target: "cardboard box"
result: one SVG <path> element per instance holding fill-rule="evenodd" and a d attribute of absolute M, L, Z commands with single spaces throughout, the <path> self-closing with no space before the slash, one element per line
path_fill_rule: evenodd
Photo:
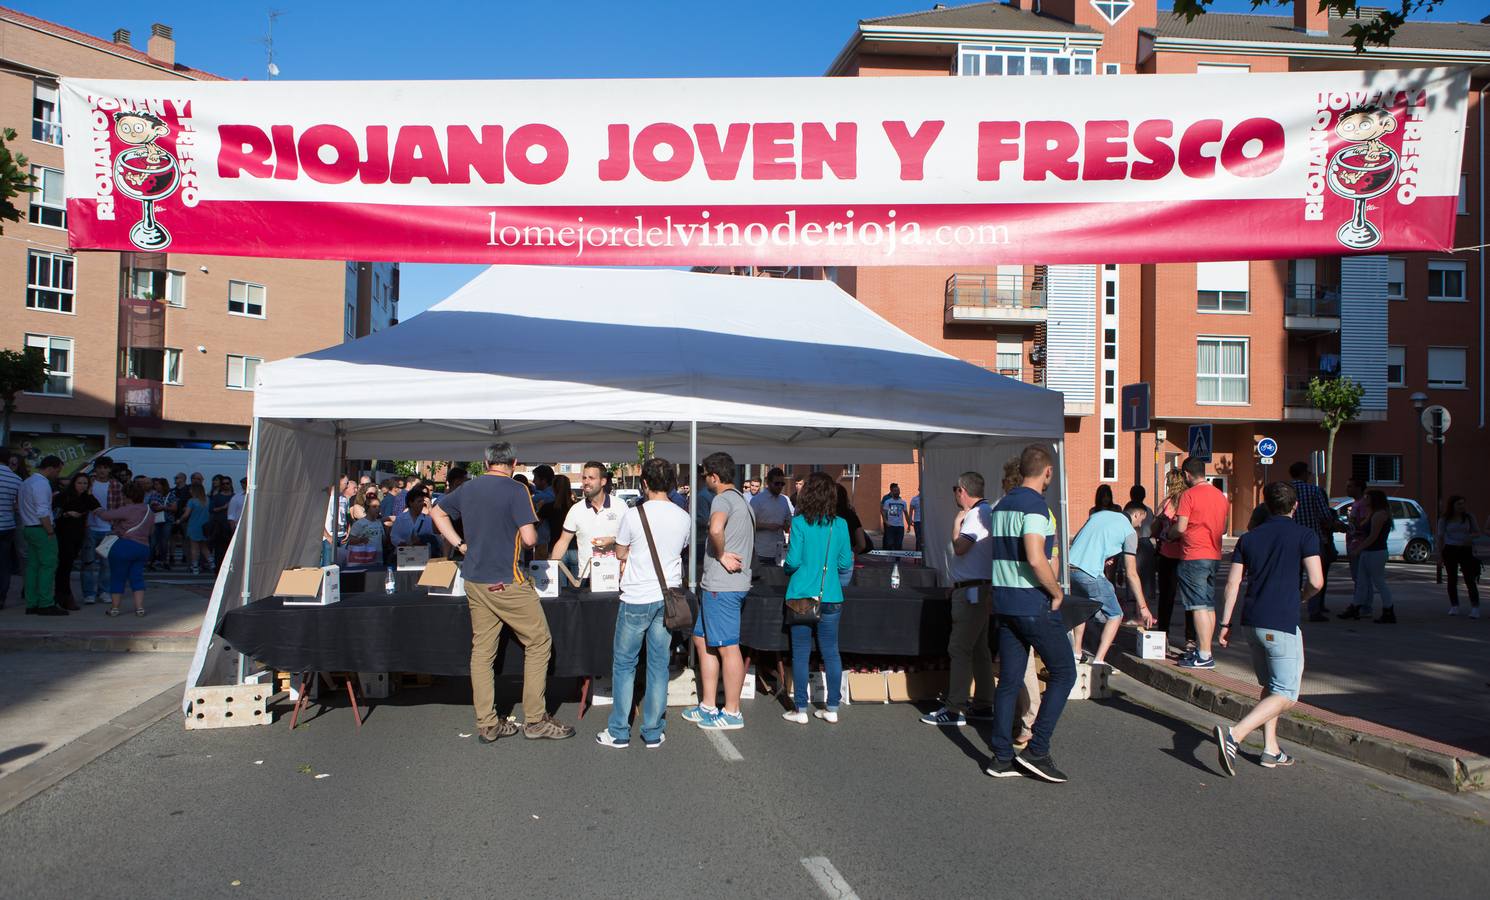
<path fill-rule="evenodd" d="M 1167 636 L 1165 632 L 1157 630 L 1136 629 L 1135 634 L 1135 655 L 1143 659 L 1163 660 L 1166 656 L 1166 650 Z"/>
<path fill-rule="evenodd" d="M 618 560 L 613 556 L 597 556 L 592 557 L 590 565 L 590 592 L 595 593 L 614 593 L 619 591 L 620 566 Z"/>
<path fill-rule="evenodd" d="M 386 699 L 397 687 L 387 672 L 359 672 L 357 675 L 359 696 L 363 699 Z"/>
<path fill-rule="evenodd" d="M 560 562 L 555 560 L 531 560 L 528 565 L 529 575 L 540 598 L 558 598 L 560 588 L 559 571 Z"/>
<path fill-rule="evenodd" d="M 922 671 L 906 673 L 906 692 L 911 701 L 934 701 L 945 692 L 948 686 L 948 671 Z"/>
<path fill-rule="evenodd" d="M 306 567 L 283 570 L 274 593 L 283 599 L 284 606 L 323 606 L 340 602 L 340 577 L 338 565 L 321 567 Z"/>
<path fill-rule="evenodd" d="M 451 560 L 433 560 L 427 564 L 417 582 L 418 586 L 429 588 L 432 595 L 456 596 L 464 596 L 464 584 L 458 562 Z"/>
<path fill-rule="evenodd" d="M 404 546 L 396 548 L 396 567 L 398 571 L 421 571 L 425 569 L 429 561 L 429 546 L 424 544 Z"/>
<path fill-rule="evenodd" d="M 854 703 L 887 703 L 889 699 L 885 673 L 877 672 L 846 672 L 847 694 Z"/>
<path fill-rule="evenodd" d="M 888 698 L 889 702 L 907 702 L 911 699 L 908 686 L 907 673 L 902 670 L 885 672 Z"/>

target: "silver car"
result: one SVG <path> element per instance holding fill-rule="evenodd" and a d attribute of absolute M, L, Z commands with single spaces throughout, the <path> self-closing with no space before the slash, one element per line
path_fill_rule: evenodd
<path fill-rule="evenodd" d="M 1434 556 L 1434 538 L 1428 517 L 1420 504 L 1410 498 L 1388 497 L 1389 511 L 1392 517 L 1392 527 L 1387 538 L 1387 550 L 1390 557 L 1399 557 L 1409 563 L 1420 564 L 1430 561 Z M 1331 499 L 1331 506 L 1343 522 L 1348 520 L 1348 509 L 1354 501 L 1348 497 Z M 1337 552 L 1341 557 L 1345 556 L 1345 534 L 1336 532 L 1334 539 Z"/>

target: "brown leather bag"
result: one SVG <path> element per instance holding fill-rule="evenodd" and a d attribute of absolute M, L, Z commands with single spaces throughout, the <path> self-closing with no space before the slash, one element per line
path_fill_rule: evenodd
<path fill-rule="evenodd" d="M 636 507 L 647 539 L 651 559 L 663 594 L 664 610 L 664 627 L 671 631 L 680 631 L 692 628 L 694 621 L 693 609 L 690 594 L 686 588 L 672 588 L 667 585 L 666 579 L 650 528 L 646 512 L 645 499 Z"/>
<path fill-rule="evenodd" d="M 833 522 L 831 518 L 828 523 L 829 532 L 818 592 L 816 596 L 797 598 L 789 598 L 785 600 L 784 620 L 786 625 L 818 625 L 821 621 L 821 597 L 825 583 L 828 564 L 830 559 L 833 539 Z"/>

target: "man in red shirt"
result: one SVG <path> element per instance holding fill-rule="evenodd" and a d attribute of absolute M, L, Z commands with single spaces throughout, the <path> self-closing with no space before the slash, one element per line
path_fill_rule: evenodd
<path fill-rule="evenodd" d="M 1224 494 L 1206 479 L 1204 462 L 1192 457 L 1183 462 L 1182 472 L 1188 488 L 1181 496 L 1171 534 L 1181 540 L 1182 556 L 1177 569 L 1179 594 L 1185 609 L 1193 614 L 1198 646 L 1192 653 L 1182 656 L 1178 663 L 1180 667 L 1210 669 L 1216 667 L 1211 651 L 1215 627 L 1215 578 L 1221 554 L 1221 543 L 1229 515 L 1229 502 Z"/>

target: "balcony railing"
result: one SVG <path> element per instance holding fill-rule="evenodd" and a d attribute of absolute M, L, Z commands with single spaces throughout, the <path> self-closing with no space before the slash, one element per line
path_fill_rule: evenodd
<path fill-rule="evenodd" d="M 1045 387 L 1045 366 L 1030 366 L 1019 368 L 993 368 L 989 370 L 1006 377 L 1012 378 L 1039 387 Z"/>
<path fill-rule="evenodd" d="M 1308 385 L 1313 375 L 1293 373 L 1284 375 L 1284 407 L 1308 408 L 1311 406 L 1308 396 Z"/>
<path fill-rule="evenodd" d="M 1297 317 L 1340 317 L 1339 291 L 1336 287 L 1302 283 L 1295 284 L 1291 283 L 1285 286 L 1285 315 Z"/>
<path fill-rule="evenodd" d="M 1043 310 L 1047 306 L 1044 278 L 1039 276 L 964 274 L 955 274 L 947 279 L 945 291 L 947 309 L 961 307 L 1009 309 L 1014 310 Z"/>

